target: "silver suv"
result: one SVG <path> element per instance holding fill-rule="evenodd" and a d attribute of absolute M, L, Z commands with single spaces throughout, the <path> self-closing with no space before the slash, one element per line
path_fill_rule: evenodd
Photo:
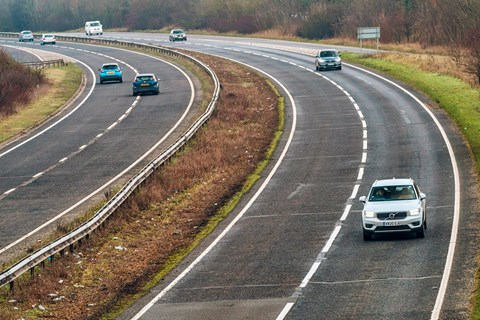
<path fill-rule="evenodd" d="M 394 179 L 376 180 L 373 184 L 368 195 L 360 197 L 359 201 L 365 204 L 362 214 L 363 237 L 365 241 L 370 240 L 375 233 L 408 232 L 413 232 L 418 238 L 423 238 L 427 227 L 425 204 L 426 195 L 420 191 L 418 185 L 411 179 Z"/>
<path fill-rule="evenodd" d="M 315 67 L 316 71 L 318 71 L 330 69 L 334 69 L 341 70 L 342 68 L 342 62 L 341 55 L 337 50 L 331 49 L 327 49 L 323 50 L 319 50 L 315 57 Z"/>

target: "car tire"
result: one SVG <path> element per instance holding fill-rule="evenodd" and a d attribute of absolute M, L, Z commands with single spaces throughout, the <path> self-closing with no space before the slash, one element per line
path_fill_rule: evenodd
<path fill-rule="evenodd" d="M 367 232 L 363 231 L 363 239 L 364 241 L 368 241 L 372 240 L 372 234 L 371 234 Z"/>
<path fill-rule="evenodd" d="M 120 78 L 119 81 L 121 84 L 123 82 L 122 78 Z"/>
<path fill-rule="evenodd" d="M 340 66 L 336 69 L 341 70 L 342 70 L 342 67 Z"/>
<path fill-rule="evenodd" d="M 416 232 L 416 237 L 419 238 L 424 238 L 425 236 L 425 225 L 423 225 L 421 230 Z"/>

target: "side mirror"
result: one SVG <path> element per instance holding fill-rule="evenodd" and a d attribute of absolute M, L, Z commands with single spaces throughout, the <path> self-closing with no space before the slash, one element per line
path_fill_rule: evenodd
<path fill-rule="evenodd" d="M 424 193 L 420 193 L 420 199 L 422 200 L 426 199 L 426 195 Z"/>
<path fill-rule="evenodd" d="M 363 203 L 367 202 L 366 201 L 366 196 L 361 196 L 360 198 L 359 196 L 359 201 Z"/>

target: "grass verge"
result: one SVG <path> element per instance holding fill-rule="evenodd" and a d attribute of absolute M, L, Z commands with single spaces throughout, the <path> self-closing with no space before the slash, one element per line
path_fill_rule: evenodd
<path fill-rule="evenodd" d="M 63 67 L 45 69 L 45 74 L 48 80 L 48 84 L 36 89 L 33 93 L 34 98 L 30 104 L 20 109 L 17 113 L 0 120 L 0 143 L 5 141 L 37 125 L 57 112 L 75 93 L 79 88 L 82 82 L 83 75 L 81 68 L 72 62 Z"/>

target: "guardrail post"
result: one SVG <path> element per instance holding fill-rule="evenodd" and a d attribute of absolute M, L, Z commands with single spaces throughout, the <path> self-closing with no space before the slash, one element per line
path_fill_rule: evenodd
<path fill-rule="evenodd" d="M 9 282 L 9 291 L 12 296 L 14 293 L 14 281 L 10 281 L 12 282 Z"/>
<path fill-rule="evenodd" d="M 34 277 L 34 271 L 35 267 L 31 267 L 33 268 L 30 268 L 30 274 L 32 280 Z"/>

